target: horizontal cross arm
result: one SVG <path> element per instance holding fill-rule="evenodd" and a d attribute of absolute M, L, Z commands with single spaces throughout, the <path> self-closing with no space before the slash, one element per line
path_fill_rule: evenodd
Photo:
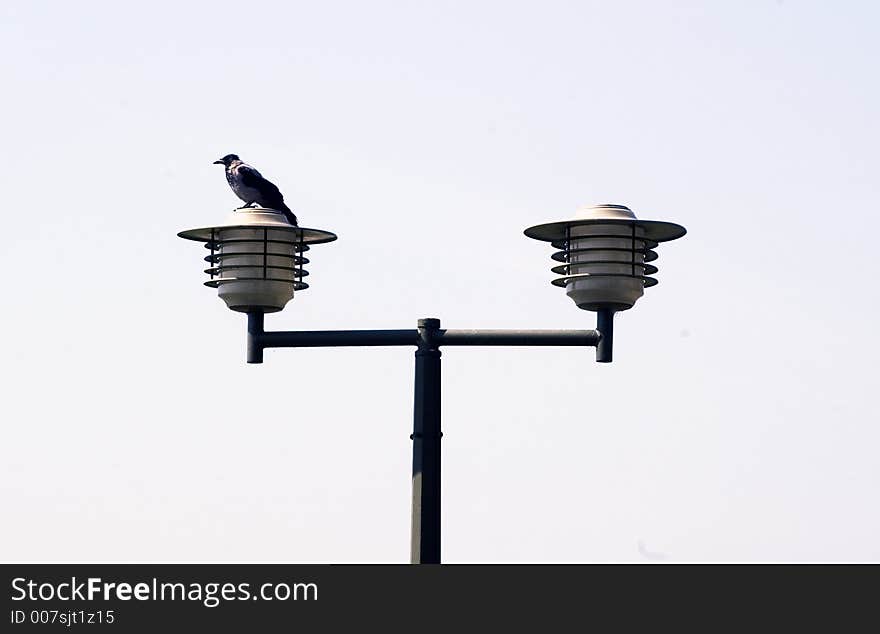
<path fill-rule="evenodd" d="M 441 329 L 435 335 L 438 345 L 459 346 L 597 346 L 601 338 L 599 332 L 595 330 L 491 330 Z"/>
<path fill-rule="evenodd" d="M 334 347 L 357 346 L 416 346 L 418 342 L 418 334 L 416 329 L 403 329 L 399 330 L 350 330 L 328 331 L 290 331 L 264 332 L 259 335 L 259 340 L 263 347 L 267 348 L 284 347 Z"/>

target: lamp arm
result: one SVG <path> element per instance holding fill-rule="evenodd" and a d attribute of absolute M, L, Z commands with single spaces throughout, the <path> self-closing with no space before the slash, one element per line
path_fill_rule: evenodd
<path fill-rule="evenodd" d="M 316 347 L 405 346 L 419 346 L 420 334 L 418 329 L 375 330 L 289 331 L 266 332 L 264 328 L 264 313 L 255 311 L 248 313 L 247 346 L 247 363 L 262 363 L 264 348 Z M 597 361 L 610 361 L 610 336 L 605 334 L 610 324 L 600 313 L 600 330 L 550 330 L 442 329 L 430 330 L 433 346 L 574 346 L 597 347 Z"/>

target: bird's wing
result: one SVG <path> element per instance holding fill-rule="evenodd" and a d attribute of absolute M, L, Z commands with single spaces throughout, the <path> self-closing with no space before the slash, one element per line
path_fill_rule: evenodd
<path fill-rule="evenodd" d="M 237 169 L 237 173 L 241 178 L 241 182 L 246 186 L 254 188 L 258 188 L 265 180 L 257 170 L 247 165 L 240 165 Z"/>
<path fill-rule="evenodd" d="M 280 198 L 281 196 L 280 192 L 274 184 L 262 177 L 260 173 L 255 169 L 247 165 L 242 165 L 237 169 L 244 185 L 258 190 L 265 196 L 271 199 Z"/>

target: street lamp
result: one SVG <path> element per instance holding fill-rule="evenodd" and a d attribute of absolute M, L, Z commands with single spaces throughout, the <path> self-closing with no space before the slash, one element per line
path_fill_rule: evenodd
<path fill-rule="evenodd" d="M 204 285 L 218 289 L 218 294 L 232 310 L 248 313 L 255 312 L 265 313 L 281 311 L 296 292 L 304 290 L 310 286 L 302 279 L 309 274 L 303 267 L 310 262 L 304 255 L 311 245 L 336 240 L 336 235 L 326 231 L 296 227 L 289 224 L 282 213 L 269 209 L 245 207 L 234 210 L 222 225 L 181 231 L 178 235 L 183 238 L 203 242 L 211 254 L 204 258 L 210 265 L 205 271 L 211 278 Z"/>
<path fill-rule="evenodd" d="M 333 241 L 337 236 L 327 231 L 290 226 L 274 209 L 240 208 L 222 225 L 179 232 L 179 237 L 203 242 L 210 251 L 207 286 L 214 287 L 230 309 L 247 313 L 247 363 L 262 363 L 264 349 L 281 347 L 416 346 L 413 439 L 411 562 L 416 563 L 440 563 L 440 438 L 440 346 L 596 346 L 598 362 L 611 362 L 614 312 L 631 308 L 647 287 L 655 285 L 655 248 L 660 242 L 683 237 L 686 229 L 672 223 L 638 220 L 628 208 L 620 205 L 602 205 L 583 209 L 573 219 L 537 225 L 524 231 L 527 236 L 549 242 L 559 250 L 551 257 L 560 263 L 551 270 L 561 276 L 551 283 L 563 287 L 579 308 L 597 312 L 597 330 L 441 330 L 439 318 L 419 319 L 416 330 L 264 331 L 264 313 L 281 311 L 297 292 L 307 289 L 304 253 L 313 245 Z"/>
<path fill-rule="evenodd" d="M 559 250 L 551 256 L 553 260 L 561 263 L 550 270 L 560 276 L 552 281 L 553 285 L 565 288 L 567 294 L 579 308 L 597 312 L 597 327 L 603 336 L 597 348 L 597 362 L 612 362 L 613 328 L 613 316 L 615 312 L 630 309 L 643 294 L 645 289 L 657 285 L 657 279 L 650 276 L 658 272 L 657 267 L 651 264 L 658 256 L 654 250 L 660 242 L 673 240 L 685 236 L 686 228 L 673 223 L 638 219 L 627 206 L 613 204 L 605 204 L 581 208 L 572 219 L 536 225 L 525 230 L 525 235 L 538 240 L 546 241 Z"/>

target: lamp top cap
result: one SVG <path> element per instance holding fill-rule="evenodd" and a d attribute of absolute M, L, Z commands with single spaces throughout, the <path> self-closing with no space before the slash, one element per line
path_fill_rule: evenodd
<path fill-rule="evenodd" d="M 304 243 L 315 244 L 336 241 L 337 235 L 327 231 L 290 225 L 286 220 L 283 213 L 272 209 L 256 207 L 247 207 L 233 210 L 222 223 L 214 226 L 192 229 L 180 232 L 178 236 L 186 239 L 204 242 L 215 240 L 217 231 L 225 229 L 269 229 L 288 232 L 295 234 L 296 238 Z"/>
<path fill-rule="evenodd" d="M 634 213 L 626 206 L 618 204 L 601 204 L 581 207 L 570 219 L 536 225 L 525 230 L 525 235 L 531 238 L 544 241 L 553 242 L 567 239 L 569 230 L 573 227 L 601 224 L 614 224 L 633 225 L 642 229 L 645 237 L 659 242 L 677 239 L 685 235 L 686 229 L 680 225 L 667 222 L 638 219 Z"/>
<path fill-rule="evenodd" d="M 585 206 L 578 209 L 575 215 L 576 219 L 614 219 L 635 220 L 636 216 L 627 206 L 616 204 L 598 204 L 600 205 Z"/>

